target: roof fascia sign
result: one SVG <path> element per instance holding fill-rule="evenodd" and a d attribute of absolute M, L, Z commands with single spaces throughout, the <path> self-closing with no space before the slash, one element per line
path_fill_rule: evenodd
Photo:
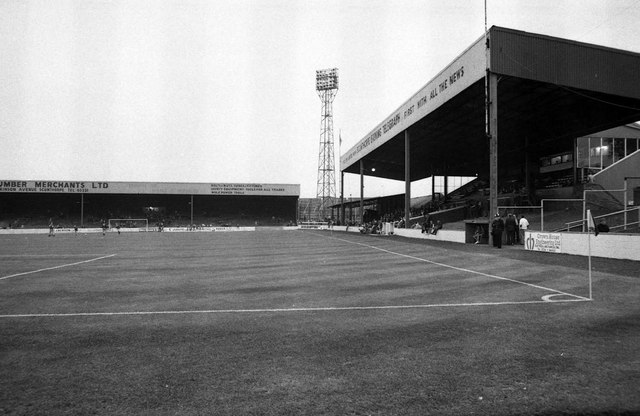
<path fill-rule="evenodd" d="M 165 183 L 143 182 L 113 182 L 79 181 L 25 180 L 0 180 L 0 193 L 34 193 L 97 194 L 157 194 L 180 195 L 205 195 L 270 196 L 300 196 L 300 184 L 268 184 L 246 183 Z"/>
<path fill-rule="evenodd" d="M 377 148 L 424 117 L 485 76 L 486 68 L 486 50 L 485 50 L 484 36 L 479 39 L 388 117 L 345 153 L 340 157 L 341 171 L 346 169 Z"/>

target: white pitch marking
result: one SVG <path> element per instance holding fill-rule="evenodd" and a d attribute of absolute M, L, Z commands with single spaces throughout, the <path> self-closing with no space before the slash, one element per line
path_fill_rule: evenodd
<path fill-rule="evenodd" d="M 591 300 L 589 298 L 568 293 L 558 290 L 513 279 L 494 275 L 486 273 L 459 267 L 449 265 L 413 256 L 395 252 L 367 244 L 331 237 L 337 240 L 367 247 L 373 249 L 403 257 L 409 258 L 415 260 L 429 263 L 456 270 L 484 276 L 496 279 L 508 281 L 525 285 L 539 289 L 555 292 L 555 293 L 577 298 L 581 300 Z"/>
<path fill-rule="evenodd" d="M 12 314 L 0 315 L 0 318 L 16 318 L 49 317 L 114 316 L 141 315 L 173 315 L 196 314 L 218 314 L 247 313 L 280 313 L 303 312 L 346 311 L 373 310 L 419 309 L 428 308 L 461 307 L 495 306 L 510 305 L 563 303 L 591 301 L 585 297 L 580 299 L 539 301 L 488 302 L 472 303 L 429 304 L 411 305 L 364 306 L 344 307 L 320 307 L 298 308 L 275 308 L 253 309 L 231 309 L 209 310 L 188 310 L 166 311 L 135 311 L 113 312 L 94 312 L 60 313 L 18 314 Z"/>
<path fill-rule="evenodd" d="M 25 272 L 19 273 L 11 275 L 0 277 L 0 280 L 2 280 L 14 277 L 26 275 L 40 272 L 62 268 L 95 261 L 116 256 L 115 254 L 108 255 L 99 257 L 87 260 L 71 263 L 41 269 Z"/>
<path fill-rule="evenodd" d="M 551 298 L 559 296 L 563 296 L 563 294 L 555 293 L 554 294 L 550 294 L 543 296 L 542 295 L 542 300 L 548 302 L 558 302 L 555 300 L 551 299 Z M 594 299 L 584 298 L 586 300 L 592 300 Z"/>
<path fill-rule="evenodd" d="M 32 258 L 45 257 L 49 258 L 54 257 L 86 257 L 92 255 L 100 255 L 98 254 L 0 254 L 0 258 Z"/>

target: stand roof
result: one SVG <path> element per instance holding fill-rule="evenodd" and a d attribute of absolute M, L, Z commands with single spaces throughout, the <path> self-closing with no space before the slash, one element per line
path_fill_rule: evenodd
<path fill-rule="evenodd" d="M 485 132 L 485 80 L 486 68 L 498 75 L 498 124 L 499 162 L 501 166 L 523 163 L 520 155 L 527 151 L 533 158 L 572 149 L 575 138 L 640 120 L 640 54 L 636 53 L 493 26 L 487 33 L 488 55 L 484 36 L 480 38 L 408 100 L 350 149 L 341 156 L 341 171 L 349 173 L 360 173 L 359 160 L 363 161 L 367 175 L 399 180 L 405 180 L 404 131 L 408 129 L 410 140 L 411 181 L 438 175 L 487 177 L 489 169 L 489 147 Z"/>

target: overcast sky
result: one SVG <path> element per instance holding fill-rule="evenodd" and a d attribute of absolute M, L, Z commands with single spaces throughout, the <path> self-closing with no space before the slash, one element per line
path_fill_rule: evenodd
<path fill-rule="evenodd" d="M 484 28 L 484 0 L 447 1 L 425 0 L 316 0 L 1 0 L 0 11 L 0 179 L 26 179 L 174 182 L 240 182 L 301 184 L 301 197 L 316 196 L 321 114 L 321 102 L 315 90 L 315 70 L 339 67 L 340 87 L 333 104 L 336 172 L 339 179 L 339 134 L 342 138 L 345 152 L 482 35 Z M 640 52 L 640 0 L 488 0 L 488 24 Z M 367 177 L 366 194 L 404 192 L 403 183 L 387 184 Z M 345 195 L 358 195 L 359 176 L 347 174 Z M 430 193 L 430 187 L 412 191 L 415 196 Z"/>

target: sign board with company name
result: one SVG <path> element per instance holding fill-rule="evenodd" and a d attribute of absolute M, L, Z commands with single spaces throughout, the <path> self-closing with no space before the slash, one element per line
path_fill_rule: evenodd
<path fill-rule="evenodd" d="M 0 180 L 0 193 L 34 193 L 121 194 L 153 194 L 186 195 L 262 196 L 300 196 L 300 184 L 269 184 L 247 183 L 165 183 L 143 182 L 112 182 L 90 181 L 10 180 Z"/>
<path fill-rule="evenodd" d="M 526 250 L 539 251 L 545 252 L 560 253 L 562 252 L 562 233 L 529 232 L 527 231 L 525 238 L 524 245 Z"/>

